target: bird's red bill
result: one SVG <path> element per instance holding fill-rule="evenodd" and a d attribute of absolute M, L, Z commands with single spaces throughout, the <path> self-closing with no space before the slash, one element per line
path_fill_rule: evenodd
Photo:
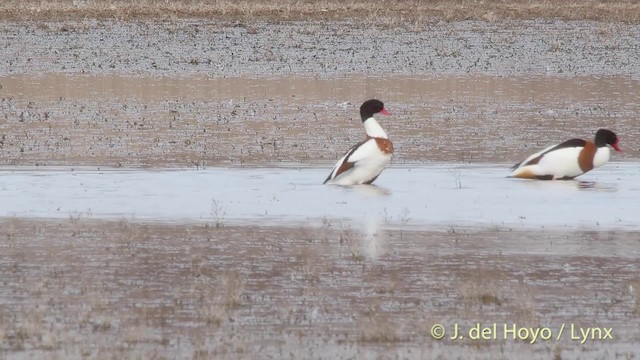
<path fill-rule="evenodd" d="M 620 152 L 622 152 L 622 151 L 617 142 L 611 146 L 617 151 Z"/>
<path fill-rule="evenodd" d="M 381 114 L 386 115 L 390 115 L 392 114 L 385 109 L 382 109 L 380 112 Z"/>

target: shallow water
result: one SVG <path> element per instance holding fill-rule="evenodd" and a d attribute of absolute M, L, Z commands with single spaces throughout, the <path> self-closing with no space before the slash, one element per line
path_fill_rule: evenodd
<path fill-rule="evenodd" d="M 331 168 L 294 166 L 273 168 L 256 167 L 167 170 L 112 170 L 45 168 L 5 168 L 0 171 L 0 216 L 55 218 L 78 216 L 93 218 L 129 218 L 164 221 L 254 223 L 259 224 L 320 223 L 325 219 L 343 219 L 365 224 L 369 223 L 418 228 L 434 226 L 484 226 L 617 229 L 638 230 L 640 226 L 636 216 L 640 211 L 640 204 L 637 200 L 640 189 L 640 167 L 638 163 L 613 162 L 580 177 L 580 181 L 545 182 L 505 178 L 510 172 L 507 164 L 424 164 L 408 166 L 394 166 L 385 170 L 374 186 L 337 187 L 321 185 Z"/>

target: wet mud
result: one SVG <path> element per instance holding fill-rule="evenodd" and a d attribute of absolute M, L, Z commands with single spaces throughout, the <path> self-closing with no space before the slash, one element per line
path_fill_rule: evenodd
<path fill-rule="evenodd" d="M 314 23 L 211 23 L 204 20 L 146 21 L 2 22 L 0 39 L 8 45 L 1 50 L 6 66 L 0 69 L 1 125 L 0 146 L 4 165 L 209 166 L 223 164 L 305 162 L 335 159 L 364 136 L 358 117 L 358 107 L 365 98 L 381 98 L 394 115 L 382 120 L 397 148 L 396 161 L 517 162 L 534 150 L 574 137 L 590 138 L 599 127 L 611 128 L 623 137 L 624 158 L 637 159 L 639 64 L 633 60 L 639 42 L 639 25 L 589 21 L 471 21 L 416 24 L 415 28 L 354 22 Z"/>
<path fill-rule="evenodd" d="M 637 144 L 638 130 L 637 81 L 624 76 L 563 78 L 538 76 L 534 77 L 500 78 L 485 76 L 414 78 L 396 76 L 385 79 L 357 76 L 329 80 L 294 77 L 271 79 L 225 78 L 136 78 L 120 76 L 56 75 L 17 75 L 0 78 L 3 85 L 0 107 L 4 114 L 0 145 L 3 163 L 11 165 L 96 165 L 113 167 L 196 166 L 232 165 L 298 162 L 310 164 L 338 159 L 352 144 L 365 137 L 358 111 L 361 100 L 373 97 L 382 98 L 392 115 L 379 117 L 395 146 L 394 162 L 505 162 L 513 164 L 544 147 L 575 137 L 592 139 L 597 128 L 609 128 L 619 134 L 624 152 L 613 156 L 615 160 L 637 159 L 640 154 Z"/>
<path fill-rule="evenodd" d="M 230 226 L 226 224 L 172 225 L 133 223 L 126 220 L 104 222 L 78 217 L 57 221 L 3 220 L 0 262 L 3 290 L 0 294 L 0 336 L 4 351 L 15 356 L 220 358 L 268 357 L 395 358 L 453 358 L 479 354 L 475 358 L 509 358 L 515 351 L 527 358 L 626 358 L 635 356 L 640 336 L 636 325 L 640 319 L 640 284 L 636 232 L 550 231 L 519 231 L 455 228 L 439 231 L 383 230 L 366 234 L 338 221 L 327 221 L 322 227 L 280 227 Z M 545 340 L 528 335 L 517 338 L 503 332 L 505 326 L 549 328 L 554 338 Z M 580 339 L 571 337 L 571 328 L 600 328 L 612 330 L 613 339 Z M 499 324 L 498 339 L 474 340 L 466 336 L 479 322 L 483 328 Z M 444 324 L 448 338 L 435 341 L 430 334 L 433 324 Z M 456 323 L 464 337 L 451 340 Z M 567 329 L 557 339 L 563 324 Z"/>

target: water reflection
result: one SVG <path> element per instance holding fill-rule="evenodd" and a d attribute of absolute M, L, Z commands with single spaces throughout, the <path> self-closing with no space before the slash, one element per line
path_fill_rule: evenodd
<path fill-rule="evenodd" d="M 382 218 L 368 218 L 363 220 L 361 225 L 362 229 L 361 230 L 362 236 L 361 245 L 364 255 L 371 260 L 378 260 L 381 256 L 385 255 L 387 250 L 386 245 L 385 233 L 381 229 Z"/>
<path fill-rule="evenodd" d="M 571 180 L 544 181 L 524 179 L 512 179 L 516 182 L 532 188 L 544 190 L 578 191 L 614 192 L 618 191 L 618 184 L 606 182 L 588 181 L 575 179 Z"/>
<path fill-rule="evenodd" d="M 391 195 L 391 191 L 383 187 L 378 186 L 373 184 L 371 185 L 361 185 L 351 186 L 350 188 L 354 190 L 358 193 L 365 196 L 374 197 L 383 196 L 387 196 Z"/>
<path fill-rule="evenodd" d="M 578 181 L 577 184 L 578 189 L 588 191 L 612 192 L 616 192 L 618 189 L 618 185 L 614 183 L 607 183 L 587 181 Z"/>

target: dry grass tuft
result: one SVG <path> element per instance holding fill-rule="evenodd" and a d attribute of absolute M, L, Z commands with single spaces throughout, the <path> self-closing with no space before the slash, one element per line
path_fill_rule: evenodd
<path fill-rule="evenodd" d="M 360 342 L 373 343 L 390 343 L 403 341 L 403 339 L 398 332 L 398 327 L 388 316 L 376 315 L 361 324 L 362 331 L 358 339 Z"/>
<path fill-rule="evenodd" d="M 632 297 L 634 303 L 633 310 L 635 314 L 640 314 L 640 278 L 638 278 L 628 283 L 628 290 L 630 294 Z"/>
<path fill-rule="evenodd" d="M 481 308 L 485 306 L 501 306 L 503 302 L 500 297 L 500 285 L 501 277 L 497 272 L 480 269 L 472 274 L 468 280 L 463 282 L 458 286 L 458 291 L 461 298 L 466 307 L 473 308 L 477 306 Z"/>
<path fill-rule="evenodd" d="M 243 277 L 237 270 L 233 270 L 226 273 L 223 280 L 224 292 L 223 304 L 228 307 L 233 308 L 238 307 L 241 303 L 241 298 L 244 292 L 245 286 L 245 282 Z"/>
<path fill-rule="evenodd" d="M 211 209 L 210 213 L 214 222 L 214 226 L 217 228 L 223 227 L 224 225 L 224 220 L 226 215 L 226 211 L 219 201 L 215 199 L 212 199 L 211 204 Z"/>
<path fill-rule="evenodd" d="M 15 217 L 9 217 L 4 223 L 4 231 L 3 231 L 7 239 L 9 240 L 14 238 L 16 234 L 17 229 L 16 231 L 17 225 L 19 220 Z"/>
<path fill-rule="evenodd" d="M 517 0 L 495 1 L 459 0 L 435 0 L 431 1 L 409 0 L 380 1 L 364 0 L 351 0 L 347 1 L 333 0 L 312 1 L 306 0 L 275 0 L 269 1 L 247 0 L 190 0 L 174 1 L 152 0 L 120 0 L 110 1 L 88 0 L 81 1 L 73 0 L 9 0 L 0 4 L 0 17 L 7 19 L 105 18 L 127 19 L 138 18 L 213 17 L 229 20 L 265 19 L 270 20 L 323 20 L 357 18 L 378 22 L 382 21 L 386 25 L 393 26 L 401 22 L 422 22 L 430 18 L 442 19 L 449 21 L 473 19 L 478 20 L 493 21 L 503 18 L 528 19 L 539 18 L 560 18 L 570 20 L 591 20 L 637 22 L 640 18 L 640 4 L 632 0 L 620 1 L 606 0 L 566 1 L 539 1 Z"/>

